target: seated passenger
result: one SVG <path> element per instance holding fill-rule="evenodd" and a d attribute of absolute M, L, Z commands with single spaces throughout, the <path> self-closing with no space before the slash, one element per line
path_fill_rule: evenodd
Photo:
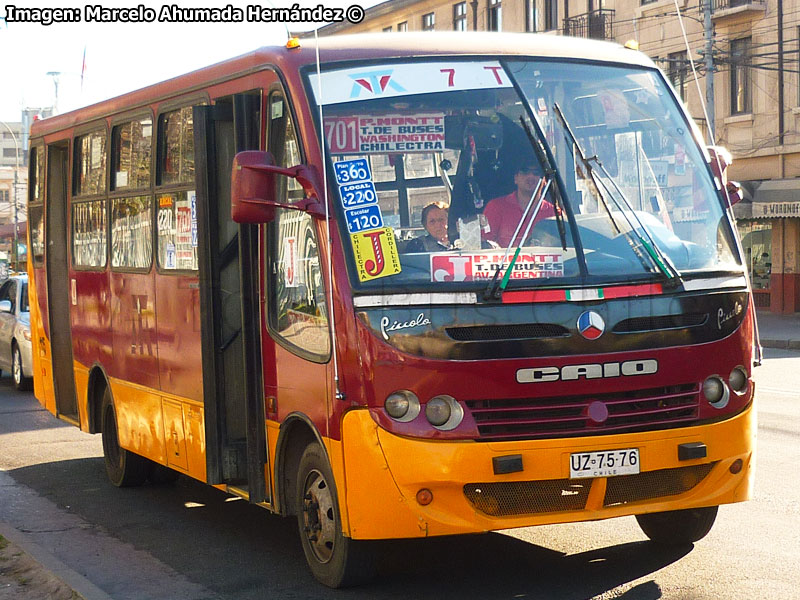
<path fill-rule="evenodd" d="M 488 232 L 484 232 L 484 238 L 497 243 L 501 247 L 506 248 L 511 244 L 513 235 L 515 231 L 543 173 L 539 165 L 531 162 L 525 162 L 516 171 L 514 177 L 516 189 L 506 196 L 502 196 L 489 201 L 484 210 L 488 225 Z M 534 223 L 555 215 L 554 205 L 544 198 Z M 519 244 L 519 238 L 524 234 L 535 206 L 534 204 L 529 211 L 529 216 L 520 228 L 515 244 Z"/>
<path fill-rule="evenodd" d="M 440 252 L 450 250 L 451 246 L 448 239 L 447 229 L 448 223 L 448 206 L 441 202 L 432 202 L 424 207 L 421 216 L 422 222 L 427 234 L 416 238 L 412 240 L 406 245 L 405 252 L 409 253 L 416 252 Z"/>

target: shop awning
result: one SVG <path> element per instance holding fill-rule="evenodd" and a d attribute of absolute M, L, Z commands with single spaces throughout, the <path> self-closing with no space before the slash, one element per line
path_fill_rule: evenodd
<path fill-rule="evenodd" d="M 800 218 L 800 177 L 799 178 L 785 179 L 768 180 L 761 182 L 755 190 L 753 195 L 752 212 L 752 218 L 780 218 L 789 217 Z"/>

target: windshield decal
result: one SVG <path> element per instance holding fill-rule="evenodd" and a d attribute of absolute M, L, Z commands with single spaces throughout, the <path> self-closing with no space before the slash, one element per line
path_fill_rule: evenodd
<path fill-rule="evenodd" d="M 430 258 L 431 270 L 431 282 L 453 282 L 487 280 L 495 276 L 496 272 L 505 266 L 503 261 L 504 255 L 501 251 L 489 253 L 440 253 L 432 254 Z M 537 279 L 564 276 L 563 256 L 560 248 L 551 248 L 520 253 L 512 268 L 509 279 Z"/>
<path fill-rule="evenodd" d="M 445 119 L 443 113 L 422 113 L 424 114 L 404 115 L 399 114 L 325 117 L 324 128 L 327 143 L 332 154 L 376 154 L 385 153 L 440 152 L 445 150 Z"/>
<path fill-rule="evenodd" d="M 464 62 L 450 61 L 448 62 L 419 62 L 371 67 L 357 67 L 325 72 L 321 74 L 321 98 L 320 94 L 320 76 L 313 74 L 309 76 L 316 101 L 324 105 L 345 102 L 355 102 L 379 98 L 398 97 L 426 93 L 479 89 L 511 87 L 511 83 L 498 61 Z"/>
<path fill-rule="evenodd" d="M 334 164 L 334 169 L 342 203 L 345 213 L 345 219 L 350 234 L 384 227 L 383 217 L 378 203 L 378 199 L 372 178 L 369 164 L 366 159 L 361 158 L 345 161 L 341 161 Z"/>
<path fill-rule="evenodd" d="M 401 267 L 399 255 L 392 227 L 367 231 L 351 235 L 351 239 L 359 280 L 363 282 L 383 277 L 395 275 L 401 272 Z"/>

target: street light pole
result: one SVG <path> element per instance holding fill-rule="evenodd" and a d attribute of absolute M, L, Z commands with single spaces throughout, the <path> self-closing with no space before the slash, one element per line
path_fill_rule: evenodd
<path fill-rule="evenodd" d="M 54 87 L 55 89 L 54 110 L 54 114 L 58 114 L 58 95 L 59 77 L 61 74 L 61 72 L 52 71 L 47 73 L 47 75 L 53 78 Z"/>
<path fill-rule="evenodd" d="M 13 232 L 13 260 L 14 270 L 17 270 L 18 264 L 18 222 L 17 205 L 19 162 L 19 146 L 16 135 L 7 123 L 0 121 L 10 133 L 15 145 L 15 164 L 13 190 L 13 223 L 14 227 Z"/>

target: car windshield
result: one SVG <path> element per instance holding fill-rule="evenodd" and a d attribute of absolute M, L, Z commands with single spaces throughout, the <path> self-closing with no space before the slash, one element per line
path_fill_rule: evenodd
<path fill-rule="evenodd" d="M 344 68 L 311 75 L 311 86 L 322 98 L 324 132 L 339 194 L 337 206 L 355 281 L 365 288 L 445 289 L 479 287 L 502 275 L 509 289 L 546 284 L 571 285 L 657 279 L 682 273 L 741 270 L 729 224 L 693 131 L 657 70 L 554 60 L 504 60 L 424 61 Z"/>

